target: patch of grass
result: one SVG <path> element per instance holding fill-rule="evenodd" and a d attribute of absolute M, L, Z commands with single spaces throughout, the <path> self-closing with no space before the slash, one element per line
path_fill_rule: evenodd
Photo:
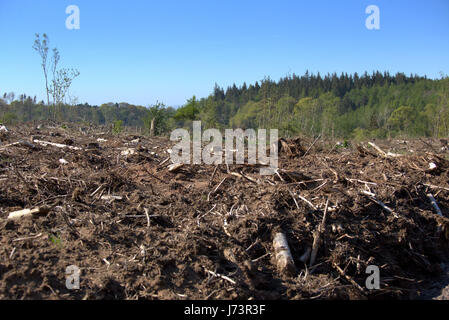
<path fill-rule="evenodd" d="M 57 235 L 51 234 L 51 232 L 48 236 L 48 239 L 56 246 L 61 249 L 63 246 L 63 244 L 61 238 Z"/>

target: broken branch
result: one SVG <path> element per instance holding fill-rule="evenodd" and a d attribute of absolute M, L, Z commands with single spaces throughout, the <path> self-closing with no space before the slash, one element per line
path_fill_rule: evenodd
<path fill-rule="evenodd" d="M 313 244 L 312 251 L 310 259 L 310 263 L 309 266 L 310 266 L 314 265 L 319 247 L 321 242 L 321 237 L 325 230 L 325 226 L 327 215 L 329 199 L 327 199 L 324 212 L 323 218 L 321 223 L 318 227 L 314 235 L 314 239 Z"/>

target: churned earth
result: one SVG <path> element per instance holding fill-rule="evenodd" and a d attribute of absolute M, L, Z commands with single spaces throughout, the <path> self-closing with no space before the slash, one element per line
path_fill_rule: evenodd
<path fill-rule="evenodd" d="M 374 146 L 366 143 L 338 144 L 331 141 L 300 138 L 279 140 L 279 170 L 272 176 L 259 176 L 259 167 L 252 165 L 187 165 L 169 172 L 171 140 L 163 137 L 147 137 L 132 131 L 113 136 L 108 128 L 47 124 L 10 127 L 0 138 L 0 299 L 433 299 L 448 299 L 449 235 L 449 161 L 445 142 L 435 139 L 374 141 Z M 285 274 L 277 267 L 272 236 L 279 231 L 286 236 L 296 269 L 295 274 Z M 80 269 L 80 289 L 71 290 L 66 287 L 66 268 L 72 265 Z M 378 266 L 380 273 L 380 289 L 368 290 L 366 284 L 368 265 Z M 323 221 L 324 211 L 326 215 L 315 262 L 310 266 L 310 253 L 318 227 Z M 10 212 L 36 208 L 39 213 L 8 220 Z M 434 197 L 442 215 L 432 205 L 429 194 Z"/>

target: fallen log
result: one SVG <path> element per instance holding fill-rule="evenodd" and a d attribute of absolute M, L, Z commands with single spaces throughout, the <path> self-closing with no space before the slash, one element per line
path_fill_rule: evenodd
<path fill-rule="evenodd" d="M 16 219 L 28 216 L 39 215 L 45 215 L 49 213 L 50 209 L 49 207 L 41 206 L 43 207 L 38 207 L 31 209 L 26 209 L 10 212 L 8 216 L 8 219 Z"/>
<path fill-rule="evenodd" d="M 275 251 L 275 259 L 277 267 L 280 273 L 290 276 L 293 276 L 296 272 L 296 268 L 293 259 L 285 234 L 281 232 L 277 232 L 274 236 L 273 242 L 273 246 Z"/>

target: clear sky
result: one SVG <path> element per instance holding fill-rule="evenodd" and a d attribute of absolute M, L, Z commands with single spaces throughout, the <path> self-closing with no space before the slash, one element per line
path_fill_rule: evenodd
<path fill-rule="evenodd" d="M 32 48 L 35 33 L 48 33 L 51 48 L 57 46 L 61 55 L 61 66 L 78 68 L 80 75 L 73 83 L 71 93 L 83 103 L 99 104 L 107 102 L 126 102 L 148 106 L 158 100 L 170 105 L 180 105 L 193 95 L 204 97 L 211 93 L 215 82 L 224 88 L 233 84 L 253 83 L 266 77 L 276 80 L 289 74 L 303 74 L 307 69 L 315 73 L 382 71 L 413 73 L 439 79 L 440 71 L 449 75 L 449 0 L 416 1 L 412 0 L 316 0 L 312 1 L 256 0 L 153 1 L 53 0 L 0 0 L 0 93 L 14 91 L 44 99 L 43 76 L 38 55 Z M 380 10 L 380 30 L 368 30 L 365 26 L 366 15 L 365 8 L 369 5 L 377 5 Z M 80 8 L 80 30 L 66 30 L 66 6 L 74 4 Z"/>

